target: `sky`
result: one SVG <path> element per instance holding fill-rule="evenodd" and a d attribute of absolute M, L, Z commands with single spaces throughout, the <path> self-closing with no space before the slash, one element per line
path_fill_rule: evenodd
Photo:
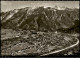
<path fill-rule="evenodd" d="M 1 1 L 1 13 L 3 10 L 3 12 L 15 9 L 23 8 L 28 7 L 36 7 L 40 6 L 49 7 L 53 7 L 57 5 L 57 6 L 61 6 L 62 7 L 63 6 L 71 8 L 74 7 L 75 8 L 79 8 L 79 1 Z"/>

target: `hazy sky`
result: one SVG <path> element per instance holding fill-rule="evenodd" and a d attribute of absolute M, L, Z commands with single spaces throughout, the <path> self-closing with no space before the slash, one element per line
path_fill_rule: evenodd
<path fill-rule="evenodd" d="M 79 1 L 1 1 L 1 11 L 6 11 L 15 9 L 27 7 L 27 6 L 30 7 L 34 7 L 41 6 L 48 7 L 46 6 L 54 7 L 55 5 L 59 6 L 63 6 L 67 7 L 72 8 L 72 7 L 79 8 Z"/>

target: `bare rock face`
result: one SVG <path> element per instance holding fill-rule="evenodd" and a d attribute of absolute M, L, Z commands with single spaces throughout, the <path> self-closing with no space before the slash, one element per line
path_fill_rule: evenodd
<path fill-rule="evenodd" d="M 44 31 L 55 31 L 59 29 L 70 29 L 74 27 L 74 26 L 78 27 L 76 26 L 80 25 L 75 23 L 79 23 L 79 9 L 75 9 L 67 10 L 69 9 L 61 10 L 60 10 L 48 7 L 49 8 L 40 7 L 33 9 L 29 7 L 26 7 L 26 8 L 11 10 L 13 11 L 3 12 L 1 14 L 1 23 L 2 27 L 1 25 L 2 28 L 15 29 L 22 29 L 29 30 Z"/>

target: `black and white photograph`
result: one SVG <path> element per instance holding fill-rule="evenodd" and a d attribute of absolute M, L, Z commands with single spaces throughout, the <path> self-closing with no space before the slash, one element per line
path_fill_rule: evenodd
<path fill-rule="evenodd" d="M 49 55 L 56 56 L 65 56 L 74 55 L 78 53 L 79 53 L 79 1 L 1 1 L 1 32 L 1 56 L 51 56 Z"/>

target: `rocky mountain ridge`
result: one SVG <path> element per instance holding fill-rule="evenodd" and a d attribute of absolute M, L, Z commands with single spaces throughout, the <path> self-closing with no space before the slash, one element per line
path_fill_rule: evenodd
<path fill-rule="evenodd" d="M 7 12 L 2 12 L 1 15 L 1 23 L 2 27 L 1 25 L 2 28 L 15 29 L 20 29 L 29 30 L 44 31 L 55 31 L 59 29 L 69 29 L 74 28 L 75 25 L 75 27 L 79 26 L 79 9 L 70 9 L 68 8 L 64 10 L 59 10 L 54 8 L 48 7 L 47 8 L 41 7 L 34 8 L 34 9 L 30 7 L 26 7 L 26 8 L 19 9 L 15 9 Z"/>

